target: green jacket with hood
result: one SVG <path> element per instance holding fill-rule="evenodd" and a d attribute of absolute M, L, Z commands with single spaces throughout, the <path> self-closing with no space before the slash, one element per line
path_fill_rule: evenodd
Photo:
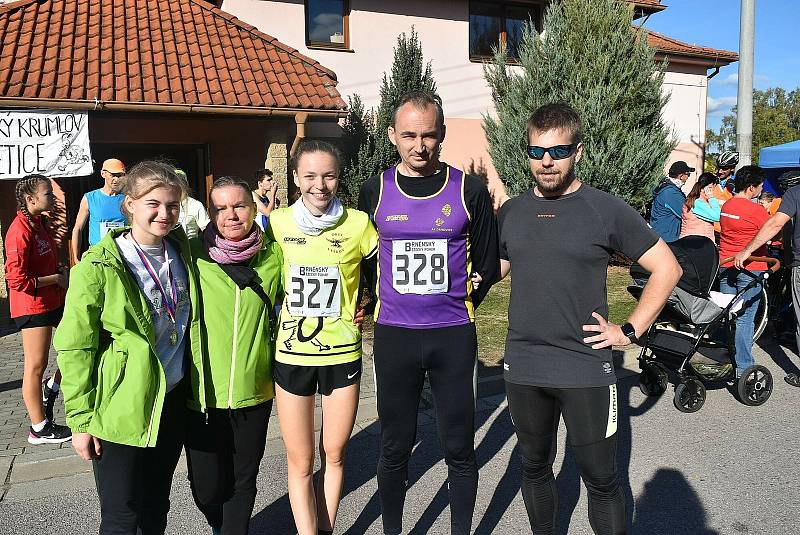
<path fill-rule="evenodd" d="M 64 393 L 66 422 L 73 432 L 85 432 L 111 442 L 141 447 L 156 446 L 162 409 L 166 391 L 166 378 L 155 349 L 155 332 L 147 302 L 134 277 L 127 268 L 114 239 L 128 229 L 113 229 L 97 244 L 89 249 L 71 272 L 64 313 L 54 338 L 54 343 L 62 376 L 61 388 Z M 188 243 L 181 228 L 171 231 L 167 238 L 178 249 L 187 268 L 191 308 L 186 358 L 191 362 L 200 362 L 199 294 Z"/>
<path fill-rule="evenodd" d="M 203 360 L 201 366 L 196 362 L 191 363 L 189 370 L 193 392 L 188 406 L 195 411 L 205 412 L 208 408 L 223 409 L 238 409 L 258 405 L 274 398 L 272 367 L 275 347 L 271 337 L 268 311 L 264 302 L 252 288 L 240 289 L 218 264 L 209 257 L 201 237 L 189 240 L 200 286 L 202 312 L 201 331 L 203 351 Z M 256 271 L 261 286 L 274 305 L 277 296 L 282 295 L 281 274 L 283 260 L 280 247 L 265 235 L 261 249 L 246 264 Z"/>

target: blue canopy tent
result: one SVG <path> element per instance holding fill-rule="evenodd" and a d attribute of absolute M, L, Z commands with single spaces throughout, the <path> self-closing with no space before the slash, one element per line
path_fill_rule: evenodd
<path fill-rule="evenodd" d="M 766 171 L 767 179 L 765 183 L 764 189 L 780 196 L 782 193 L 778 187 L 777 180 L 780 175 L 787 171 L 800 169 L 800 140 L 795 141 L 775 146 L 762 148 L 759 153 L 759 166 Z"/>

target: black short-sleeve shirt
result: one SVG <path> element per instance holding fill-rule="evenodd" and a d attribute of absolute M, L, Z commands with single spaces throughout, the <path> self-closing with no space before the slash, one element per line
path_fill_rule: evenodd
<path fill-rule="evenodd" d="M 635 261 L 658 241 L 658 236 L 637 212 L 620 199 L 584 184 L 576 192 L 555 198 L 542 198 L 529 191 L 505 203 L 498 214 L 501 258 L 511 262 L 511 294 L 509 308 L 509 326 L 505 354 L 505 372 L 507 381 L 517 384 L 565 388 L 606 386 L 616 382 L 610 349 L 594 350 L 582 340 L 588 333 L 582 330 L 583 324 L 596 324 L 592 311 L 608 318 L 606 279 L 610 255 L 617 250 Z"/>

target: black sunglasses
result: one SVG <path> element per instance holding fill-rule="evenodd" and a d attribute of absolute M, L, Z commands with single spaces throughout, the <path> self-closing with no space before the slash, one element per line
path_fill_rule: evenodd
<path fill-rule="evenodd" d="M 528 146 L 526 150 L 527 155 L 532 159 L 539 160 L 543 159 L 545 153 L 548 153 L 553 160 L 558 160 L 567 158 L 572 154 L 577 146 L 577 143 L 566 145 L 558 145 L 550 147 Z"/>
<path fill-rule="evenodd" d="M 112 172 L 107 170 L 103 170 L 115 178 L 120 178 L 125 176 L 127 174 L 124 172 Z"/>

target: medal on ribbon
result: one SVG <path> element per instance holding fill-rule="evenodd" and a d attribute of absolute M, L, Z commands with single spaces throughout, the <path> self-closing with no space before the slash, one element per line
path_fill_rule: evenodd
<path fill-rule="evenodd" d="M 177 291 L 175 282 L 170 265 L 170 261 L 166 244 L 162 243 L 164 248 L 165 258 L 168 268 L 168 272 L 170 291 L 169 293 L 165 290 L 158 275 L 137 242 L 131 234 L 138 255 L 146 270 L 161 294 L 168 316 L 173 325 L 169 337 L 170 345 L 175 346 L 178 344 L 178 334 L 176 326 L 176 314 L 178 303 Z"/>

